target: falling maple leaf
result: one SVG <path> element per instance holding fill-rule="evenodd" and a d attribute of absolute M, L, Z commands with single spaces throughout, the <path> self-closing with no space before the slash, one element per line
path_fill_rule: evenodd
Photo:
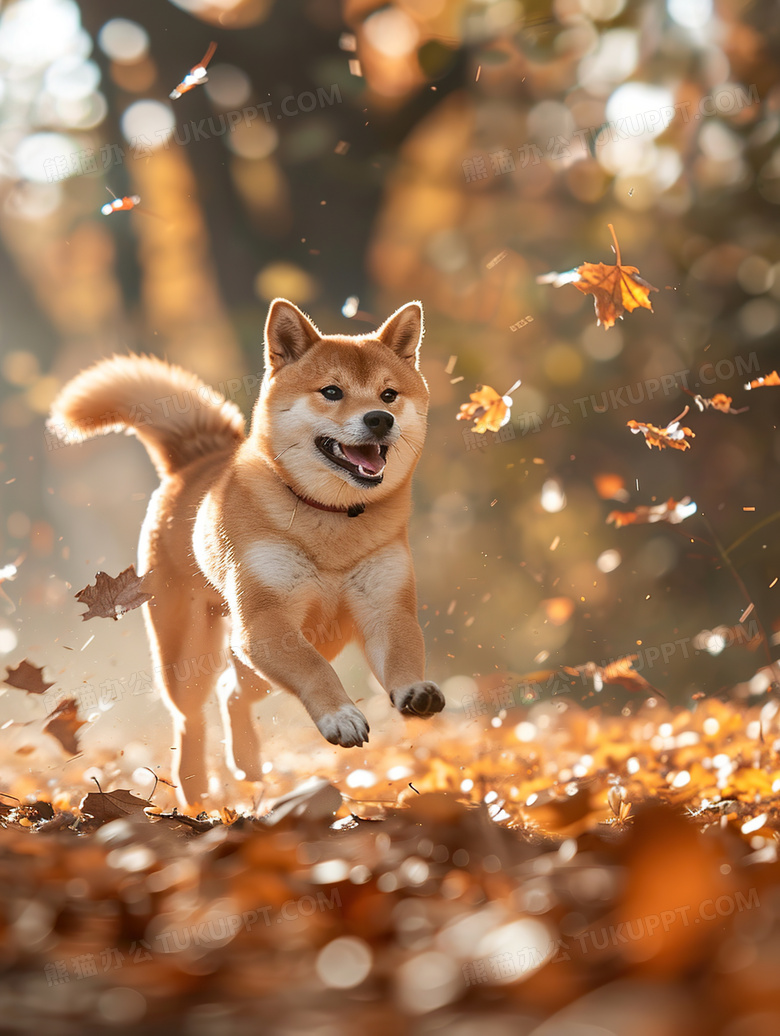
<path fill-rule="evenodd" d="M 685 497 L 676 502 L 672 497 L 664 503 L 650 506 L 640 505 L 630 512 L 612 511 L 606 518 L 607 523 L 614 523 L 617 529 L 632 524 L 650 524 L 663 521 L 673 524 L 678 524 L 695 513 L 697 505 L 689 497 Z"/>
<path fill-rule="evenodd" d="M 701 412 L 708 408 L 712 408 L 728 414 L 740 414 L 750 409 L 748 407 L 737 409 L 733 409 L 731 405 L 733 401 L 732 397 L 719 393 L 712 397 L 704 397 L 685 388 L 682 390 L 692 397 Z"/>
<path fill-rule="evenodd" d="M 44 731 L 49 733 L 57 739 L 65 750 L 71 755 L 75 755 L 80 751 L 77 738 L 78 729 L 87 722 L 78 718 L 76 698 L 69 698 L 60 703 L 54 711 L 48 718 L 49 722 L 43 727 Z"/>
<path fill-rule="evenodd" d="M 587 262 L 575 269 L 561 274 L 554 272 L 537 277 L 537 283 L 543 284 L 550 283 L 557 287 L 570 283 L 584 294 L 591 294 L 594 298 L 594 306 L 597 317 L 597 325 L 603 325 L 605 329 L 612 327 L 623 314 L 640 307 L 653 311 L 648 294 L 659 290 L 641 277 L 636 267 L 622 265 L 620 247 L 612 224 L 607 225 L 613 237 L 616 265 Z"/>
<path fill-rule="evenodd" d="M 668 425 L 662 429 L 648 423 L 639 422 L 635 420 L 628 420 L 627 425 L 635 435 L 641 432 L 644 436 L 648 448 L 655 446 L 660 449 L 669 448 L 685 450 L 690 448 L 690 444 L 687 440 L 696 436 L 689 427 L 680 427 L 679 423 L 689 410 L 687 405 L 682 412 Z"/>
<path fill-rule="evenodd" d="M 16 668 L 7 667 L 4 682 L 10 686 L 35 694 L 43 694 L 54 684 L 43 679 L 43 667 L 37 667 L 24 658 Z"/>
<path fill-rule="evenodd" d="M 593 682 L 595 691 L 600 691 L 606 684 L 619 685 L 632 692 L 641 692 L 650 695 L 665 696 L 654 687 L 633 668 L 633 662 L 637 660 L 638 655 L 634 654 L 616 659 L 605 666 L 601 666 L 594 662 L 589 662 L 575 667 L 561 666 L 562 670 L 573 677 L 578 675 L 582 678 L 590 678 Z"/>
<path fill-rule="evenodd" d="M 152 594 L 141 592 L 144 576 L 138 577 L 132 564 L 116 577 L 111 577 L 103 572 L 96 573 L 96 584 L 88 586 L 78 592 L 75 596 L 78 601 L 88 606 L 88 611 L 82 614 L 82 619 L 86 620 L 96 617 L 109 617 L 116 620 L 126 612 L 137 608 L 152 598 Z"/>
<path fill-rule="evenodd" d="M 773 370 L 769 375 L 759 377 L 745 385 L 745 389 L 749 390 L 761 387 L 780 386 L 780 375 L 777 370 Z"/>
<path fill-rule="evenodd" d="M 510 420 L 512 400 L 511 395 L 520 385 L 522 381 L 518 380 L 502 397 L 491 386 L 483 385 L 475 392 L 470 394 L 470 402 L 461 405 L 456 420 L 474 420 L 473 432 L 483 434 L 487 431 L 496 432 Z"/>

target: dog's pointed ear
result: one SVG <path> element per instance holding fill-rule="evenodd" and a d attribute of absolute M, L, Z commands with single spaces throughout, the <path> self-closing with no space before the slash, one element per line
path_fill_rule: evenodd
<path fill-rule="evenodd" d="M 424 321 L 422 304 L 418 301 L 413 301 L 399 308 L 379 329 L 376 334 L 380 341 L 395 352 L 399 357 L 417 368 L 419 357 L 419 350 L 424 332 Z"/>
<path fill-rule="evenodd" d="M 276 297 L 270 305 L 265 328 L 265 360 L 267 369 L 274 371 L 301 358 L 322 336 L 317 328 L 302 311 L 286 299 Z"/>

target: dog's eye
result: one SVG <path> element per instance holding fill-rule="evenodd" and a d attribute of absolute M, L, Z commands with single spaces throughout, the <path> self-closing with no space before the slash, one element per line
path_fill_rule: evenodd
<path fill-rule="evenodd" d="M 322 395 L 329 400 L 339 400 L 343 398 L 343 391 L 338 387 L 334 385 L 330 385 L 320 390 Z"/>
<path fill-rule="evenodd" d="M 398 395 L 397 391 L 393 389 L 387 389 L 382 392 L 380 397 L 382 401 L 388 404 L 394 402 Z"/>

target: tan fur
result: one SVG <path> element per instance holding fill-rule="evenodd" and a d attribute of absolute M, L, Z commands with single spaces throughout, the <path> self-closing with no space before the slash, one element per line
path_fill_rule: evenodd
<path fill-rule="evenodd" d="M 353 639 L 360 644 L 374 673 L 401 712 L 425 717 L 441 710 L 445 701 L 435 684 L 424 681 L 424 643 L 416 616 L 416 589 L 407 535 L 412 475 L 425 439 L 428 391 L 417 364 L 422 332 L 422 305 L 413 302 L 397 311 L 377 332 L 360 336 L 325 336 L 292 304 L 279 298 L 271 304 L 266 325 L 266 373 L 247 438 L 239 410 L 190 374 L 151 357 L 113 357 L 80 374 L 64 388 L 52 408 L 52 427 L 83 436 L 124 428 L 140 437 L 161 476 L 161 484 L 150 502 L 139 544 L 139 568 L 154 599 L 143 607 L 160 690 L 173 715 L 176 735 L 175 776 L 182 802 L 201 801 L 208 792 L 203 705 L 219 679 L 228 759 L 238 777 L 261 779 L 259 746 L 251 715 L 251 703 L 275 686 L 296 694 L 327 741 L 347 747 L 368 741 L 368 725 L 328 663 Z M 160 401 L 187 392 L 194 404 L 182 414 Z M 343 399 L 330 400 L 320 391 L 328 385 L 343 390 Z M 386 450 L 386 467 L 377 458 L 379 445 Z M 369 457 L 360 469 L 348 458 Z"/>
<path fill-rule="evenodd" d="M 64 438 L 81 439 L 124 429 L 138 436 L 147 449 L 159 475 L 163 477 L 218 449 L 232 446 L 244 438 L 244 418 L 238 408 L 204 383 L 195 375 L 152 356 L 130 356 L 112 356 L 81 373 L 67 384 L 53 404 L 49 425 Z"/>

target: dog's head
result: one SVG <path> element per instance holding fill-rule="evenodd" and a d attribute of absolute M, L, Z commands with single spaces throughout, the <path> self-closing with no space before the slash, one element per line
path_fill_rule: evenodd
<path fill-rule="evenodd" d="M 410 479 L 425 439 L 429 391 L 417 364 L 423 332 L 423 312 L 420 302 L 412 302 L 398 309 L 377 331 L 359 336 L 323 335 L 295 305 L 281 298 L 271 303 L 265 330 L 265 378 L 253 418 L 252 436 L 282 479 L 299 495 L 331 507 L 347 508 L 383 499 Z"/>

